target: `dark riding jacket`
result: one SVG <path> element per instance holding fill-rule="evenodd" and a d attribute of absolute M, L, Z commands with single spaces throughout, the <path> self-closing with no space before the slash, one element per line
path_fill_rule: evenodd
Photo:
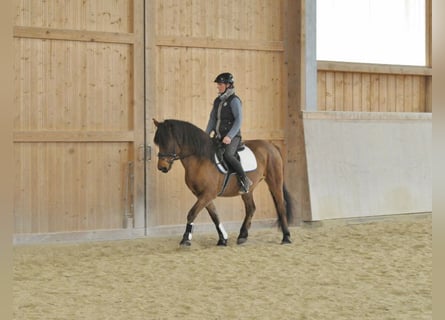
<path fill-rule="evenodd" d="M 235 94 L 233 88 L 232 90 L 228 89 L 227 91 L 219 96 L 215 99 L 206 130 L 209 135 L 212 130 L 215 130 L 217 137 L 221 139 L 228 135 L 232 139 L 236 136 L 241 136 L 241 132 L 240 129 L 242 121 L 242 107 L 240 98 Z"/>

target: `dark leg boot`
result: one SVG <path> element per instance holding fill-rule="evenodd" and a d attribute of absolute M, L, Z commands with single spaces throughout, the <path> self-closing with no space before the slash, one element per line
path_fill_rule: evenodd
<path fill-rule="evenodd" d="M 239 180 L 241 188 L 240 193 L 248 193 L 251 185 L 252 185 L 252 181 L 244 174 L 243 176 L 239 176 Z"/>

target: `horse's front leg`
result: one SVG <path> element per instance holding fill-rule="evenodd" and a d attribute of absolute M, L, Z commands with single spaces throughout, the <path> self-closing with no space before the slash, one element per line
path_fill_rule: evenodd
<path fill-rule="evenodd" d="M 182 240 L 180 241 L 180 245 L 183 246 L 190 246 L 191 244 L 193 229 L 193 223 L 200 211 L 208 204 L 208 200 L 201 199 L 197 198 L 199 199 L 197 201 L 189 211 L 187 217 L 187 222 L 185 232 L 184 232 Z"/>
<path fill-rule="evenodd" d="M 218 233 L 219 239 L 217 243 L 218 246 L 227 246 L 228 235 L 223 226 L 221 222 L 217 213 L 216 208 L 212 200 L 206 207 L 207 210 L 211 218 L 215 225 L 216 229 Z"/>

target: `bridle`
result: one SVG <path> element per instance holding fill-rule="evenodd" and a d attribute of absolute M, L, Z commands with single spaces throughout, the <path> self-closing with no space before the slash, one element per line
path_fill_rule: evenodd
<path fill-rule="evenodd" d="M 188 157 L 192 155 L 191 154 L 187 155 L 182 155 L 178 154 L 175 152 L 169 152 L 163 153 L 159 152 L 158 154 L 158 158 L 160 159 L 164 159 L 170 166 L 174 161 L 183 159 Z"/>
<path fill-rule="evenodd" d="M 158 153 L 158 158 L 161 159 L 165 159 L 165 160 L 170 166 L 174 161 L 182 159 L 183 157 L 174 152 L 171 152 L 167 153 Z"/>

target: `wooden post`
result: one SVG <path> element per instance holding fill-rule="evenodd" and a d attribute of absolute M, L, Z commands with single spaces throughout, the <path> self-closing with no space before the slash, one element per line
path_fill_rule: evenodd
<path fill-rule="evenodd" d="M 297 203 L 297 224 L 303 221 L 311 221 L 311 215 L 305 149 L 302 114 L 305 104 L 305 75 L 306 71 L 305 58 L 305 21 L 305 0 L 287 0 L 286 17 L 285 57 L 287 68 L 287 89 L 288 93 L 287 98 L 288 112 L 285 141 L 287 148 L 286 183 L 290 192 Z"/>
<path fill-rule="evenodd" d="M 133 77 L 132 81 L 133 85 L 133 100 L 132 104 L 133 110 L 133 119 L 135 140 L 133 146 L 133 172 L 141 173 L 144 172 L 145 160 L 145 153 L 141 160 L 140 154 L 145 148 L 145 142 L 144 133 L 145 123 L 143 117 L 145 104 L 144 83 L 144 3 L 141 1 L 133 1 L 133 30 L 135 41 L 133 47 Z M 133 185 L 133 219 L 134 227 L 138 229 L 145 229 L 145 177 L 140 174 L 134 174 Z"/>
<path fill-rule="evenodd" d="M 317 111 L 317 70 L 316 47 L 316 10 L 317 0 L 305 0 L 305 6 L 304 15 L 302 15 L 302 21 L 304 37 L 301 37 L 305 45 L 301 44 L 304 55 L 302 62 L 304 66 L 303 82 L 305 83 L 304 101 L 304 110 L 309 111 Z"/>
<path fill-rule="evenodd" d="M 432 0 L 426 0 L 425 7 L 425 51 L 426 51 L 425 55 L 426 59 L 425 63 L 427 67 L 432 67 Z M 425 77 L 425 112 L 432 112 L 432 75 Z"/>

